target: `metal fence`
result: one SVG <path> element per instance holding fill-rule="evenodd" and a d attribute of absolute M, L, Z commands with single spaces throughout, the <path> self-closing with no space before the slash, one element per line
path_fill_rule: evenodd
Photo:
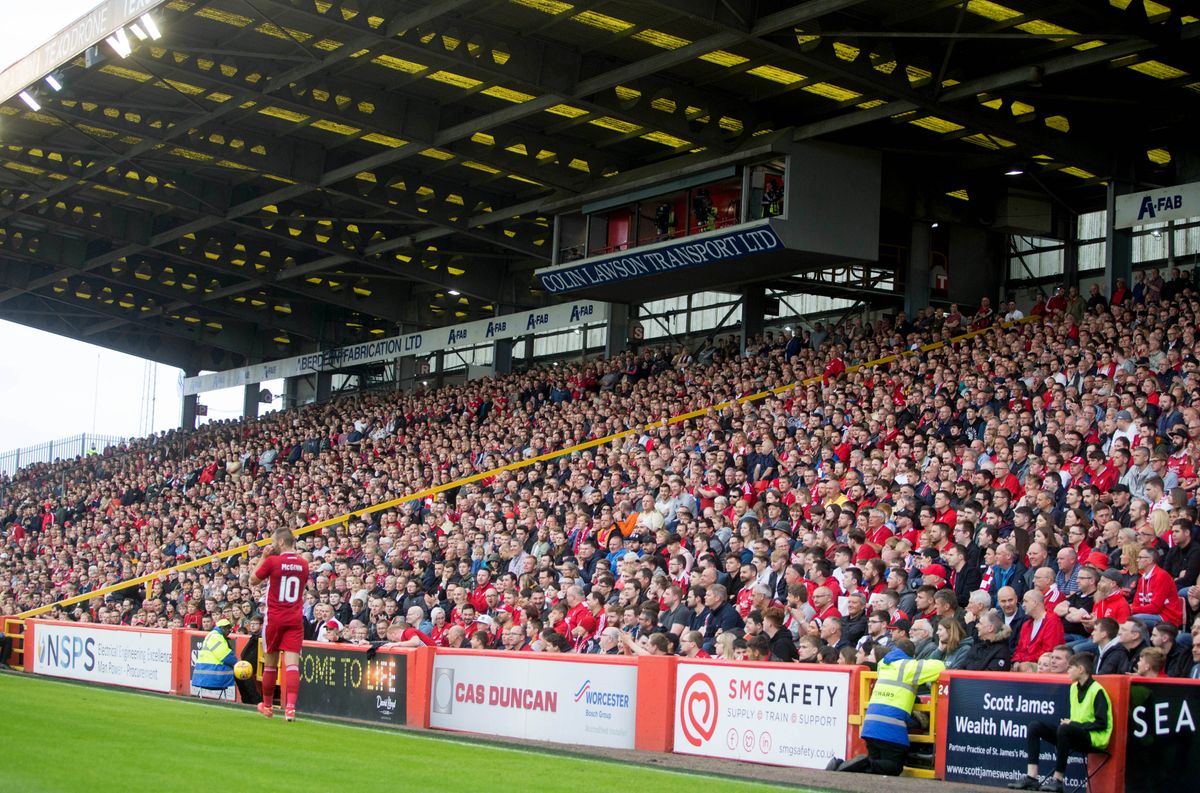
<path fill-rule="evenodd" d="M 12 474 L 22 467 L 38 463 L 52 462 L 56 459 L 72 458 L 86 454 L 93 449 L 97 452 L 102 452 L 108 446 L 118 444 L 126 440 L 124 437 L 85 433 L 26 447 L 15 449 L 0 453 L 0 473 Z"/>

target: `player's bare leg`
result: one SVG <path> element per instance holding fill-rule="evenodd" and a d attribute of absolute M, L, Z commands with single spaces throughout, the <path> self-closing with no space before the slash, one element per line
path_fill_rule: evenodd
<path fill-rule="evenodd" d="M 279 653 L 264 652 L 263 656 L 262 701 L 258 704 L 257 709 L 262 715 L 268 718 L 273 717 L 273 704 L 274 692 L 278 668 L 278 661 Z"/>
<path fill-rule="evenodd" d="M 300 653 L 286 650 L 282 652 L 284 665 L 284 684 L 282 692 L 285 720 L 289 722 L 294 721 L 296 716 L 295 707 L 298 695 L 299 681 L 299 667 Z"/>

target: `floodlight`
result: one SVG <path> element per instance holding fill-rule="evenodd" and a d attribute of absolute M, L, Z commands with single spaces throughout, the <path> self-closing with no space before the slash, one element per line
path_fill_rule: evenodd
<path fill-rule="evenodd" d="M 55 75 L 52 74 L 45 77 L 45 81 L 49 87 L 55 91 L 61 91 L 63 86 L 59 78 Z"/>
<path fill-rule="evenodd" d="M 152 40 L 158 40 L 161 36 L 161 32 L 151 15 L 147 13 L 140 18 L 141 25 Z"/>
<path fill-rule="evenodd" d="M 29 91 L 20 91 L 19 96 L 31 110 L 36 112 L 41 110 L 41 106 Z"/>
<path fill-rule="evenodd" d="M 132 54 L 132 48 L 124 29 L 119 29 L 114 34 L 107 37 L 106 41 L 121 58 L 125 58 Z"/>

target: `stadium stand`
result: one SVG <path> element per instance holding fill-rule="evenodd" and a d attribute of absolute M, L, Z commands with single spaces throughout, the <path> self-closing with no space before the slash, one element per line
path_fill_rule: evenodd
<path fill-rule="evenodd" d="M 1153 646 L 1162 676 L 1200 677 L 1200 546 L 1195 535 L 1195 492 L 1200 451 L 1200 364 L 1195 355 L 1200 292 L 1179 270 L 1166 282 L 1155 271 L 1112 305 L 1100 294 L 1040 299 L 1026 319 L 1008 324 L 986 304 L 970 317 L 936 308 L 863 327 L 845 323 L 823 340 L 806 334 L 754 339 L 740 355 L 736 339 L 687 350 L 651 349 L 427 391 L 365 396 L 137 440 L 92 456 L 26 468 L 1 483 L 0 614 L 24 612 L 267 537 L 276 526 L 303 528 L 415 492 L 655 421 L 658 428 L 349 519 L 301 538 L 312 565 L 305 610 L 309 638 L 360 643 L 382 638 L 391 623 L 402 622 L 413 638 L 443 646 L 872 663 L 898 638 L 913 638 L 918 653 L 959 669 L 1061 671 L 1065 648 L 1092 650 L 1105 671 L 1137 671 L 1142 649 Z M 49 612 L 54 619 L 207 629 L 222 616 L 248 627 L 259 596 L 248 585 L 256 549 Z M 809 384 L 670 424 L 660 419 L 793 383 Z M 887 364 L 858 366 L 905 351 Z"/>

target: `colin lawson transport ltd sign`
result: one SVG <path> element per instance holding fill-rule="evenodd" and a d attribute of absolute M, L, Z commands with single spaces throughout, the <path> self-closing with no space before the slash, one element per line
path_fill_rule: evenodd
<path fill-rule="evenodd" d="M 720 263 L 784 248 L 783 241 L 769 223 L 765 221 L 756 225 L 723 232 L 712 232 L 669 243 L 661 243 L 607 257 L 579 261 L 539 270 L 535 273 L 545 291 L 557 294 L 649 276 L 659 275 L 687 268 Z"/>

